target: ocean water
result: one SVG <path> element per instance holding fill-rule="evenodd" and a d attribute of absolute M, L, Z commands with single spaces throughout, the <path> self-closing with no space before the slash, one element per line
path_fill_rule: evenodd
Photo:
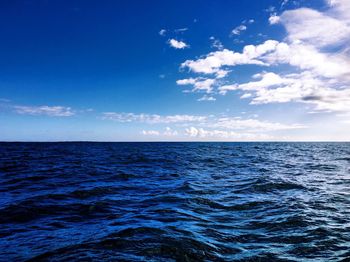
<path fill-rule="evenodd" d="M 84 143 L 78 143 L 0 143 L 0 261 L 261 261 L 350 261 L 350 143 Z"/>

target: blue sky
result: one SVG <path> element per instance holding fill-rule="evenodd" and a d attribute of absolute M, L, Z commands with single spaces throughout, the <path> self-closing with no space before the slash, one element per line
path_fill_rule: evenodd
<path fill-rule="evenodd" d="M 247 141 L 273 140 L 283 141 L 306 140 L 350 140 L 350 5 L 348 0 L 306 0 L 188 1 L 74 1 L 6 1 L 0 4 L 0 58 L 0 141 L 46 141 L 69 140 L 114 141 Z"/>

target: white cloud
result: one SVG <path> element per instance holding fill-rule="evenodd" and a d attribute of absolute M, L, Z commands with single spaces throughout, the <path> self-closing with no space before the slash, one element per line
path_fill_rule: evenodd
<path fill-rule="evenodd" d="M 102 119 L 109 120 L 111 120 L 119 122 L 139 122 L 153 124 L 176 123 L 197 122 L 201 122 L 206 120 L 205 116 L 180 115 L 173 115 L 163 116 L 155 114 L 144 114 L 124 113 L 110 112 L 106 112 L 102 114 Z"/>
<path fill-rule="evenodd" d="M 222 128 L 232 130 L 249 130 L 249 132 L 268 132 L 280 130 L 287 130 L 305 128 L 305 126 L 298 124 L 287 125 L 285 124 L 270 122 L 266 121 L 262 121 L 255 119 L 244 119 L 228 117 L 222 117 L 220 118 L 219 118 L 214 122 L 209 125 L 213 128 Z"/>
<path fill-rule="evenodd" d="M 200 97 L 202 98 L 197 99 L 197 101 L 216 101 L 216 98 L 215 98 L 211 96 L 203 95 L 205 96 Z"/>
<path fill-rule="evenodd" d="M 155 130 L 142 130 L 141 134 L 143 135 L 150 136 L 159 136 L 160 134 L 160 132 Z"/>
<path fill-rule="evenodd" d="M 221 94 L 225 94 L 229 91 L 240 90 L 245 92 L 240 98 L 251 98 L 251 104 L 299 102 L 311 105 L 315 111 L 350 111 L 349 103 L 350 73 L 350 1 L 340 0 L 333 0 L 329 10 L 322 12 L 306 8 L 302 8 L 283 12 L 279 17 L 274 15 L 269 18 L 270 24 L 279 23 L 286 27 L 287 35 L 284 42 L 268 40 L 258 45 L 246 45 L 241 53 L 225 49 L 210 53 L 196 60 L 188 60 L 181 64 L 181 68 L 187 68 L 192 72 L 202 74 L 214 74 L 218 77 L 220 71 L 224 70 L 223 78 L 230 72 L 230 68 L 240 65 L 253 65 L 268 68 L 278 69 L 281 65 L 287 65 L 296 72 L 292 74 L 279 74 L 271 72 L 264 72 L 252 77 L 259 80 L 245 83 L 231 83 L 227 81 L 216 82 L 215 87 L 222 82 L 226 84 L 217 88 Z"/>
<path fill-rule="evenodd" d="M 231 34 L 234 35 L 240 35 L 242 31 L 243 31 L 247 30 L 247 26 L 246 26 L 242 24 L 243 25 L 238 26 L 231 31 Z"/>
<path fill-rule="evenodd" d="M 233 131 L 217 130 L 208 130 L 201 128 L 191 127 L 186 129 L 186 135 L 190 137 L 195 139 L 216 140 L 248 140 L 271 140 L 272 136 L 264 134 L 239 133 Z"/>
<path fill-rule="evenodd" d="M 246 93 L 244 94 L 239 98 L 244 99 L 249 98 L 253 95 L 250 93 Z"/>
<path fill-rule="evenodd" d="M 14 106 L 15 111 L 19 114 L 36 115 L 43 115 L 55 117 L 67 117 L 72 116 L 75 114 L 70 107 L 56 106 Z"/>
<path fill-rule="evenodd" d="M 311 70 L 317 75 L 324 77 L 338 77 L 350 74 L 350 60 L 342 54 L 334 53 L 336 54 L 323 53 L 318 50 L 313 46 L 309 45 L 305 45 L 301 43 L 297 42 L 292 44 L 280 43 L 276 46 L 275 51 L 268 54 L 262 58 L 266 63 L 275 65 L 282 64 L 288 64 L 296 67 L 303 70 Z"/>
<path fill-rule="evenodd" d="M 170 137 L 174 137 L 178 136 L 178 131 L 174 130 L 169 127 L 167 127 L 163 130 L 165 131 L 151 130 L 142 130 L 141 133 L 142 135 L 147 136 L 159 136 Z"/>
<path fill-rule="evenodd" d="M 269 40 L 257 45 L 246 45 L 240 53 L 227 49 L 223 49 L 213 52 L 194 60 L 187 60 L 181 64 L 181 68 L 187 68 L 190 72 L 200 74 L 212 74 L 215 78 L 215 82 L 205 84 L 199 89 L 206 90 L 211 93 L 215 93 L 215 87 L 222 94 L 232 91 L 239 90 L 245 93 L 238 92 L 242 99 L 250 99 L 252 104 L 280 103 L 295 102 L 308 104 L 308 110 L 334 112 L 350 112 L 350 0 L 328 0 L 330 8 L 322 12 L 307 8 L 301 8 L 283 12 L 280 16 L 276 15 L 275 10 L 270 9 L 269 12 L 273 12 L 269 19 L 270 24 L 278 23 L 285 27 L 287 35 L 283 41 Z M 252 65 L 259 67 L 269 68 L 269 72 L 264 72 L 252 76 L 253 80 L 245 83 L 236 83 L 217 79 L 225 78 L 232 68 L 241 65 Z M 193 77 L 186 80 L 179 80 L 177 84 L 190 84 L 195 86 L 199 81 L 205 81 L 203 77 Z M 238 34 L 247 28 L 237 27 L 233 34 Z M 282 1 L 282 6 L 286 5 L 288 1 Z M 289 74 L 281 73 L 281 68 Z M 205 96 L 197 100 L 205 100 Z M 215 41 L 214 36 L 209 39 Z M 242 25 L 248 22 L 243 20 Z M 225 83 L 221 88 L 220 83 Z"/>
<path fill-rule="evenodd" d="M 312 9 L 306 8 L 299 8 L 299 9 L 283 12 L 279 20 L 285 27 L 288 33 L 288 38 L 290 42 L 301 41 L 306 44 L 310 44 L 316 47 L 322 47 L 332 45 L 340 45 L 350 40 L 350 27 L 345 21 L 334 18 L 325 13 L 322 13 Z"/>
<path fill-rule="evenodd" d="M 186 28 L 182 28 L 176 29 L 173 31 L 176 33 L 182 33 L 188 30 L 187 26 Z"/>
<path fill-rule="evenodd" d="M 162 29 L 159 31 L 159 35 L 164 36 L 166 35 L 167 30 L 163 29 Z"/>
<path fill-rule="evenodd" d="M 189 47 L 185 42 L 176 40 L 177 39 L 170 39 L 169 41 L 169 45 L 174 48 L 177 49 L 183 49 Z"/>
<path fill-rule="evenodd" d="M 188 60 L 182 63 L 181 66 L 183 68 L 188 68 L 192 71 L 196 73 L 212 74 L 222 70 L 221 67 L 230 66 L 249 64 L 262 65 L 267 65 L 262 61 L 257 59 L 269 52 L 275 50 L 279 42 L 274 40 L 268 40 L 260 45 L 255 46 L 253 45 L 249 45 L 245 46 L 242 53 L 234 52 L 230 50 L 226 49 L 219 51 L 212 52 L 203 58 L 195 60 Z"/>
<path fill-rule="evenodd" d="M 313 105 L 315 111 L 350 111 L 350 89 L 341 89 L 334 87 L 339 83 L 328 79 L 315 77 L 311 72 L 305 72 L 298 74 L 291 74 L 282 76 L 269 72 L 256 75 L 255 78 L 260 78 L 260 80 L 246 83 L 220 87 L 221 94 L 231 90 L 238 90 L 249 91 L 249 92 L 240 97 L 245 98 L 253 97 L 251 104 L 281 103 L 292 102 L 299 102 Z"/>
<path fill-rule="evenodd" d="M 216 39 L 216 38 L 212 36 L 209 38 L 212 42 L 211 46 L 214 48 L 218 49 L 219 50 L 223 50 L 224 48 L 224 47 L 220 40 Z"/>
<path fill-rule="evenodd" d="M 239 117 L 217 116 L 213 115 L 207 116 L 181 115 L 167 115 L 163 116 L 155 114 L 145 114 L 123 113 L 118 113 L 110 112 L 108 113 L 103 113 L 103 119 L 111 120 L 119 122 L 137 122 L 149 124 L 180 124 L 184 126 L 183 124 L 189 124 L 212 129 L 213 128 L 232 130 L 243 130 L 251 132 L 271 132 L 281 130 L 304 128 L 304 126 L 299 124 L 283 124 L 275 122 L 263 121 L 256 119 L 243 119 Z M 164 132 L 169 134 L 174 132 L 168 125 Z"/>
<path fill-rule="evenodd" d="M 273 15 L 272 13 L 270 17 L 269 18 L 269 22 L 271 25 L 279 23 L 280 19 L 279 15 L 278 17 L 275 13 Z"/>
<path fill-rule="evenodd" d="M 174 130 L 169 127 L 166 127 L 164 133 L 163 131 L 163 135 L 169 137 L 173 136 L 177 136 L 178 135 L 178 131 Z"/>
<path fill-rule="evenodd" d="M 328 2 L 331 8 L 329 12 L 328 12 L 330 16 L 335 17 L 342 20 L 342 21 L 346 21 L 348 24 L 349 26 L 350 18 L 350 2 L 347 0 L 328 0 Z"/>
<path fill-rule="evenodd" d="M 189 78 L 187 79 L 178 80 L 175 82 L 179 85 L 193 85 L 194 88 L 192 90 L 193 92 L 198 91 L 204 91 L 208 93 L 212 92 L 213 86 L 216 82 L 216 80 L 215 79 L 199 78 Z"/>
<path fill-rule="evenodd" d="M 282 8 L 286 5 L 288 4 L 289 0 L 282 0 L 281 7 Z"/>

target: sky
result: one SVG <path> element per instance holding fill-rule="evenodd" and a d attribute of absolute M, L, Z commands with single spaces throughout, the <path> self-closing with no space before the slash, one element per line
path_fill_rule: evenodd
<path fill-rule="evenodd" d="M 62 1 L 50 0 L 24 1 L 0 1 L 0 141 L 350 141 L 350 0 L 250 0 L 240 1 L 184 0 L 116 1 L 70 0 Z"/>

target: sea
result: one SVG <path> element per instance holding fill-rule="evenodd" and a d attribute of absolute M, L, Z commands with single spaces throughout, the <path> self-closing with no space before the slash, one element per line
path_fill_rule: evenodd
<path fill-rule="evenodd" d="M 329 261 L 350 261 L 350 143 L 302 142 L 284 143 L 274 142 L 228 143 L 214 142 L 124 143 L 94 142 L 8 143 L 0 143 L 0 261 Z"/>

